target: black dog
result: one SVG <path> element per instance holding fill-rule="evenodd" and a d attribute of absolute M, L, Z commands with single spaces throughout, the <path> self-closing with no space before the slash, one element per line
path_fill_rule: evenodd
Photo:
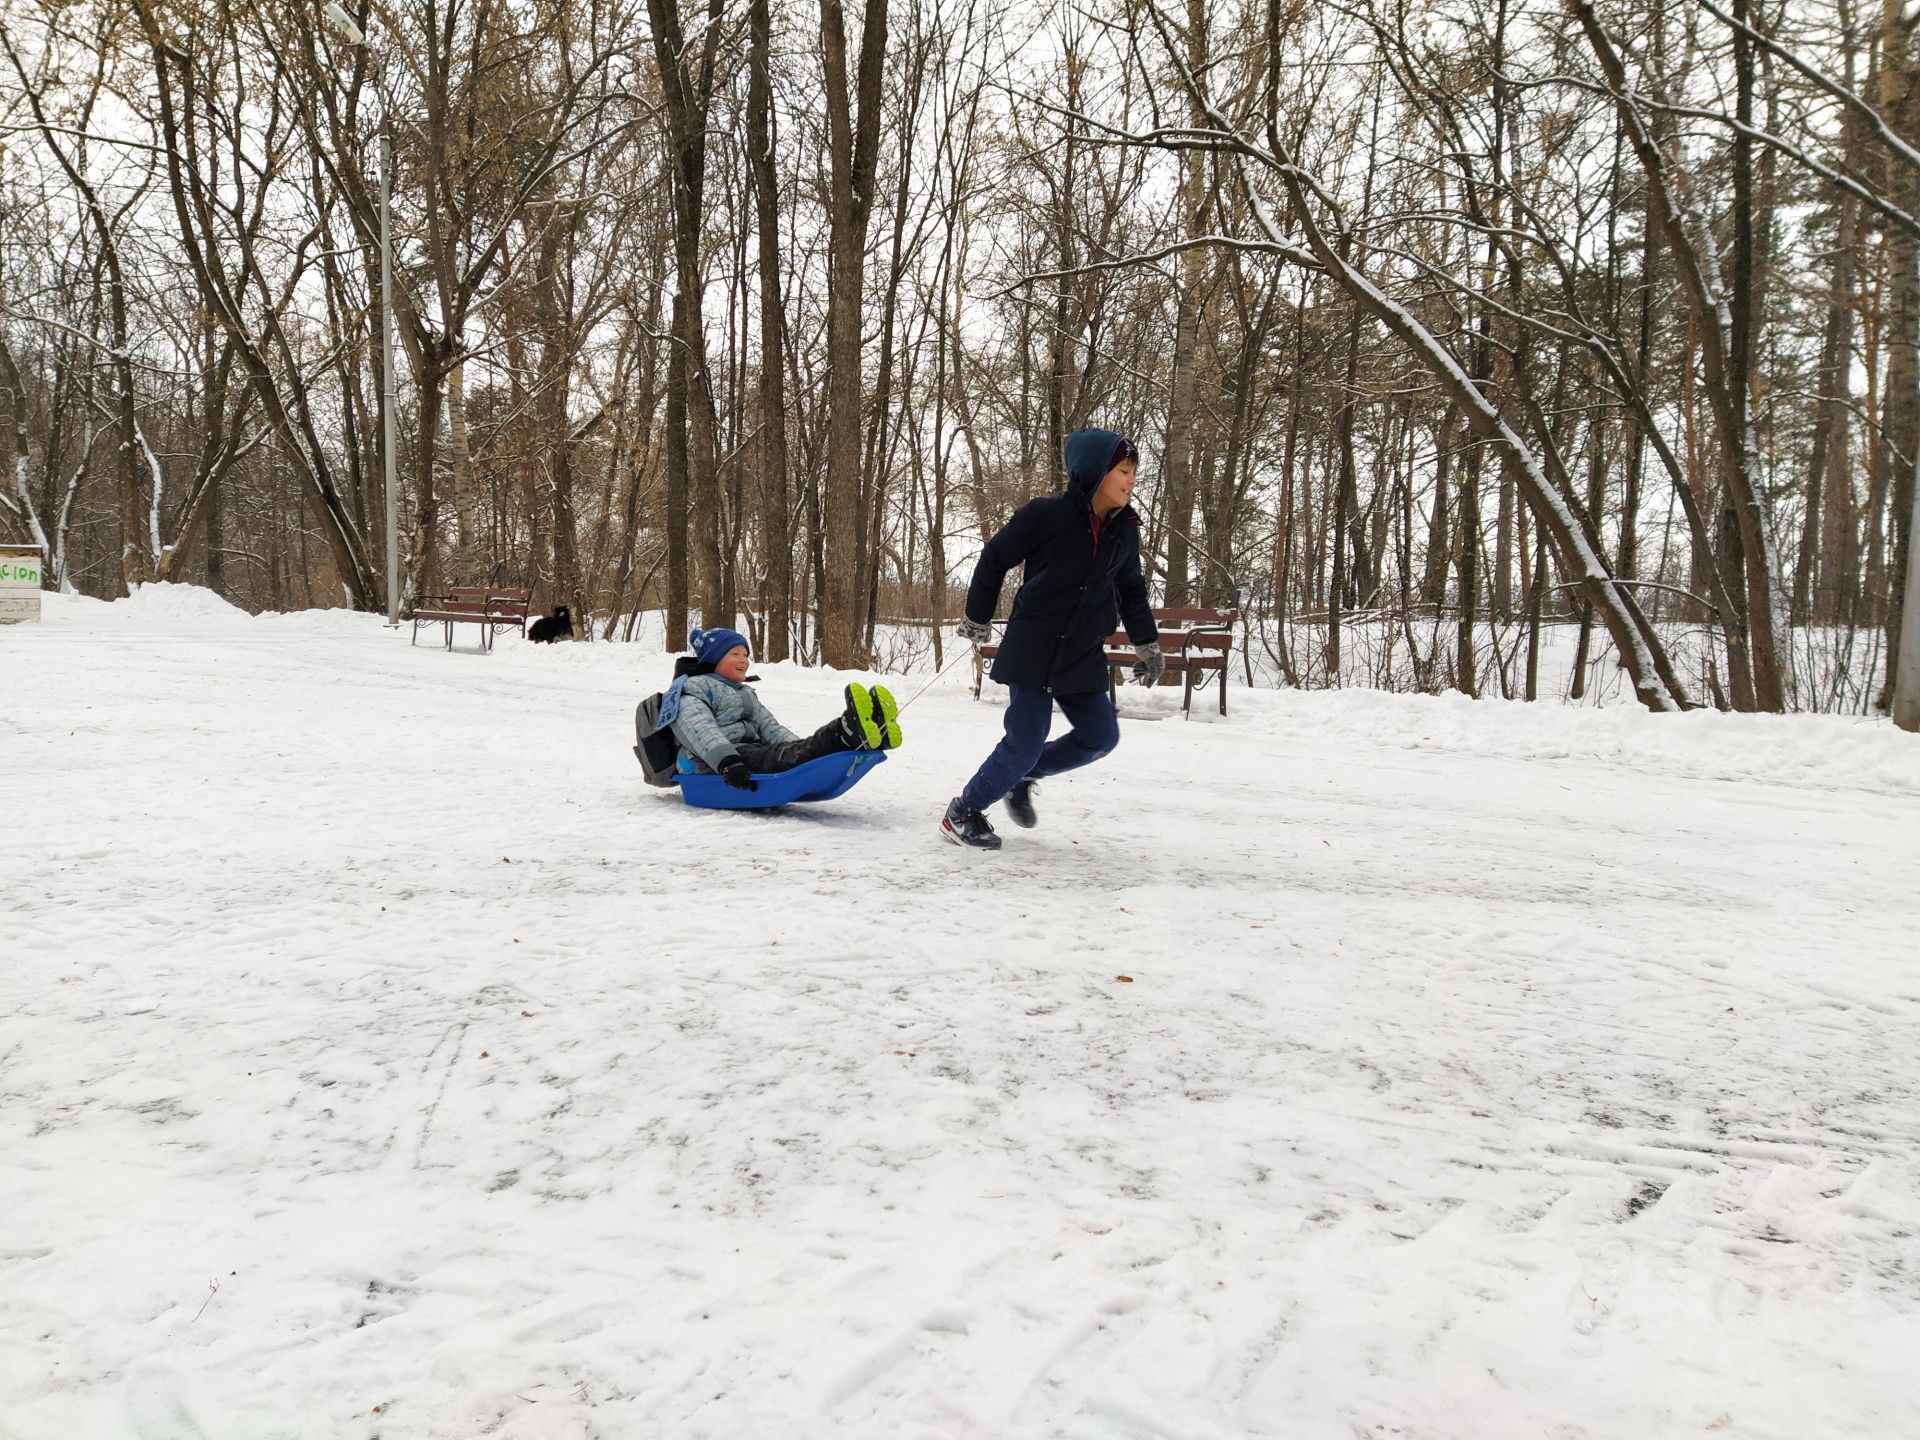
<path fill-rule="evenodd" d="M 574 635 L 569 608 L 565 605 L 554 606 L 551 613 L 532 622 L 527 631 L 528 639 L 540 643 L 551 643 L 562 638 L 572 639 Z"/>

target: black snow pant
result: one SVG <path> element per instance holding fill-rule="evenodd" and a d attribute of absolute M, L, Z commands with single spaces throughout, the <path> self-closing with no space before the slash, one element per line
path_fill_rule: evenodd
<path fill-rule="evenodd" d="M 736 749 L 754 774 L 769 774 L 789 770 L 809 761 L 831 754 L 850 751 L 859 747 L 850 742 L 842 719 L 838 717 L 810 735 L 790 741 L 767 744 L 750 742 L 738 744 Z"/>

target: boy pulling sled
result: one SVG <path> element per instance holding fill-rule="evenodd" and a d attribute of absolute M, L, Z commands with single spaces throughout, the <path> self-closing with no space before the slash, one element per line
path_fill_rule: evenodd
<path fill-rule="evenodd" d="M 1140 525 L 1129 501 L 1136 480 L 1137 452 L 1131 441 L 1111 430 L 1075 431 L 1065 442 L 1066 492 L 1024 504 L 987 543 L 976 568 L 957 635 L 976 644 L 987 642 L 1005 574 L 1019 564 L 1025 569 L 990 675 L 1010 691 L 1003 739 L 944 813 L 939 827 L 949 841 L 974 848 L 997 849 L 1002 843 L 983 812 L 1002 798 L 1013 823 L 1027 829 L 1036 825 L 1035 782 L 1091 763 L 1111 752 L 1119 738 L 1117 715 L 1107 693 L 1105 642 L 1119 616 L 1139 658 L 1136 673 L 1148 684 L 1156 683 L 1165 667 L 1140 562 Z M 1055 704 L 1071 723 L 1069 734 L 1047 742 Z"/>

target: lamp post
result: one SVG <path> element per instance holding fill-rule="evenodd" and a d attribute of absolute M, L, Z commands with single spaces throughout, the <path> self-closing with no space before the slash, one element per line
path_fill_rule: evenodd
<path fill-rule="evenodd" d="M 389 627 L 398 627 L 399 617 L 398 494 L 396 476 L 396 402 L 394 372 L 391 272 L 391 180 L 392 158 L 391 127 L 383 85 L 381 88 L 380 142 L 378 168 L 381 313 L 380 336 L 382 391 L 382 441 L 384 474 L 387 616 Z M 351 45 L 366 46 L 365 35 L 336 0 L 327 0 L 322 12 L 331 26 Z"/>

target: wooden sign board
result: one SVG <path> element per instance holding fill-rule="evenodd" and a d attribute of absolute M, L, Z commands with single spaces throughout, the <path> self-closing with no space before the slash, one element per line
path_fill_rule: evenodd
<path fill-rule="evenodd" d="M 43 574 L 42 552 L 39 546 L 0 544 L 0 624 L 40 621 Z"/>

